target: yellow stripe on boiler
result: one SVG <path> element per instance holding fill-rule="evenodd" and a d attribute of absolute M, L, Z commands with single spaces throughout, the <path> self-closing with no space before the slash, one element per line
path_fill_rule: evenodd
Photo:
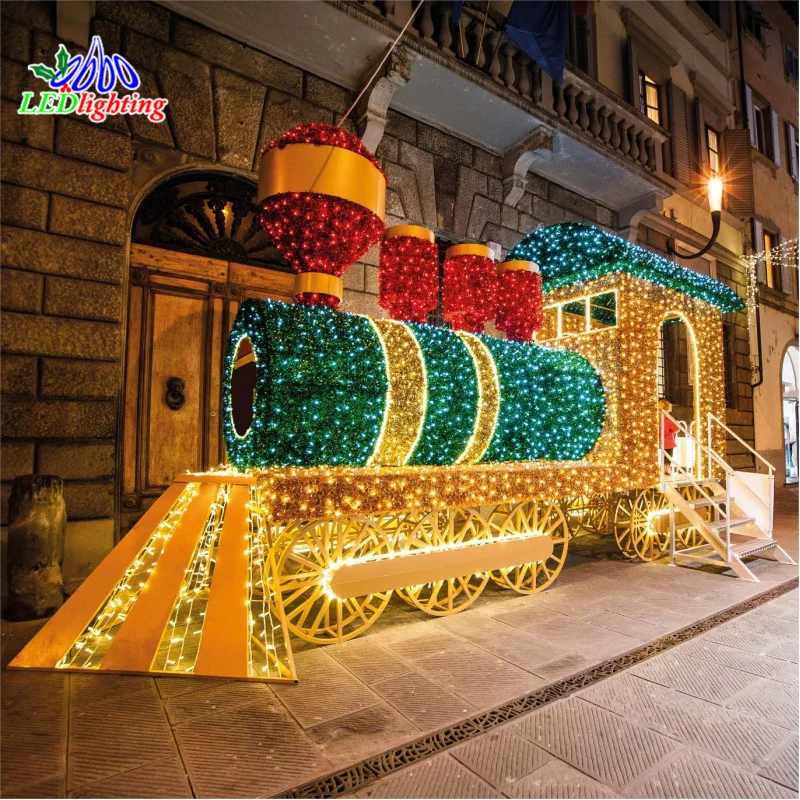
<path fill-rule="evenodd" d="M 404 323 L 392 320 L 371 320 L 382 343 L 386 365 L 388 386 L 381 432 L 368 465 L 400 466 L 406 463 L 417 446 L 423 427 L 427 402 L 427 375 L 422 352 L 411 330 Z"/>
<path fill-rule="evenodd" d="M 473 432 L 464 450 L 455 462 L 459 464 L 469 464 L 478 463 L 490 445 L 497 423 L 500 400 L 500 386 L 495 364 L 490 352 L 480 339 L 473 335 L 465 332 L 457 332 L 472 356 L 478 380 L 478 402 L 476 418 Z"/>

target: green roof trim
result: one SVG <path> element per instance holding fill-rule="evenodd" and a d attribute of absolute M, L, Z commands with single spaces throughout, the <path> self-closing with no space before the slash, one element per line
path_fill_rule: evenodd
<path fill-rule="evenodd" d="M 583 223 L 568 222 L 538 228 L 529 234 L 508 253 L 507 260 L 528 260 L 536 262 L 540 267 L 545 292 L 612 273 L 625 272 L 712 304 L 725 313 L 744 309 L 745 303 L 731 288 L 719 281 L 700 274 L 599 228 Z"/>

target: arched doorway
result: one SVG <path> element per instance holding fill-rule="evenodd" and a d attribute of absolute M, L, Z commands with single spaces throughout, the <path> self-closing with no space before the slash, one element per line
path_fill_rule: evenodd
<path fill-rule="evenodd" d="M 121 463 L 121 533 L 125 532 L 179 472 L 211 469 L 225 460 L 221 421 L 221 374 L 228 332 L 242 300 L 253 297 L 292 301 L 293 273 L 281 260 L 256 222 L 255 183 L 241 177 L 215 172 L 182 173 L 157 185 L 142 201 L 135 214 L 131 239 Z"/>
<path fill-rule="evenodd" d="M 686 319 L 680 313 L 670 313 L 662 320 L 659 333 L 659 346 L 657 372 L 657 392 L 659 398 L 665 398 L 673 405 L 672 416 L 690 426 L 694 425 L 694 432 L 698 437 L 702 435 L 699 411 L 700 403 L 696 344 L 693 330 Z"/>
<path fill-rule="evenodd" d="M 798 482 L 798 403 L 799 352 L 797 345 L 789 345 L 786 350 L 783 357 L 781 373 L 782 405 L 782 417 L 785 467 L 785 480 L 787 484 Z"/>

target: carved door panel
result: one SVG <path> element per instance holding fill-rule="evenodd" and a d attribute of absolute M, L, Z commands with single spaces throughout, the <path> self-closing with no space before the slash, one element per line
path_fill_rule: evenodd
<path fill-rule="evenodd" d="M 131 248 L 131 268 L 127 331 L 121 466 L 121 530 L 123 534 L 178 473 L 209 469 L 226 461 L 222 429 L 222 370 L 227 338 L 241 300 L 253 297 L 291 301 L 293 276 L 280 271 L 242 265 L 135 244 Z"/>

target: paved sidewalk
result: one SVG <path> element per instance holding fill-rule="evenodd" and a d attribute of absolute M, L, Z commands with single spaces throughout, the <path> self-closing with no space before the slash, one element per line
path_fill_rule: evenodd
<path fill-rule="evenodd" d="M 627 561 L 613 551 L 613 538 L 585 545 L 577 539 L 562 573 L 549 591 L 528 598 L 497 590 L 485 593 L 472 608 L 454 617 L 431 620 L 396 600 L 366 636 L 338 646 L 296 648 L 300 685 L 271 685 L 219 680 L 22 672 L 2 673 L 2 788 L 4 796 L 91 797 L 271 796 L 464 719 L 651 641 L 797 576 L 797 568 L 759 559 L 750 564 L 762 582 L 754 585 L 722 574 Z M 591 769 L 577 760 L 582 750 L 581 730 L 590 724 L 600 733 L 624 709 L 614 705 L 616 694 L 605 699 L 574 697 L 536 712 L 540 723 L 526 732 L 510 726 L 489 735 L 529 743 L 514 757 L 516 781 L 533 774 L 532 784 L 556 770 L 581 769 L 617 793 L 634 785 L 611 763 Z M 636 779 L 670 761 L 653 760 L 686 751 L 691 723 L 676 732 L 640 723 L 631 699 L 624 723 L 601 735 L 635 751 Z M 797 662 L 795 633 L 797 597 L 780 605 L 780 619 L 762 611 L 747 616 L 751 628 L 764 627 L 753 641 L 770 650 L 763 664 Z M 692 655 L 685 682 L 659 693 L 678 702 L 695 683 L 699 692 L 751 674 Z M 437 774 L 448 786 L 456 780 L 447 770 L 468 776 L 476 788 L 459 796 L 506 792 L 473 765 L 468 771 L 451 751 L 414 767 L 415 774 Z M 680 719 L 695 720 L 699 709 L 752 718 L 752 709 L 737 704 L 752 702 L 743 683 L 739 692 L 697 698 Z M 797 552 L 796 490 L 779 494 L 778 537 Z M 3 625 L 3 665 L 30 639 L 38 624 Z M 763 772 L 769 752 L 752 750 L 764 763 L 740 763 L 751 749 L 732 742 L 728 752 L 741 755 L 738 766 L 763 780 L 780 780 Z M 647 661 L 623 676 L 636 685 L 657 686 Z M 392 792 L 389 781 L 411 780 L 411 768 L 363 791 Z M 784 679 L 769 672 L 757 679 L 774 690 L 773 705 L 782 697 L 774 687 Z M 766 725 L 772 742 L 781 723 L 755 720 L 753 730 Z M 635 749 L 627 727 L 646 736 Z M 797 687 L 790 685 L 784 695 L 796 699 Z M 431 782 L 425 795 L 436 796 Z M 646 696 L 639 713 L 648 712 Z"/>
<path fill-rule="evenodd" d="M 507 796 L 511 798 L 630 797 L 653 798 L 771 798 L 798 797 L 798 594 L 797 589 L 707 633 L 580 692 L 368 786 L 355 796 L 363 798 L 446 798 Z"/>

